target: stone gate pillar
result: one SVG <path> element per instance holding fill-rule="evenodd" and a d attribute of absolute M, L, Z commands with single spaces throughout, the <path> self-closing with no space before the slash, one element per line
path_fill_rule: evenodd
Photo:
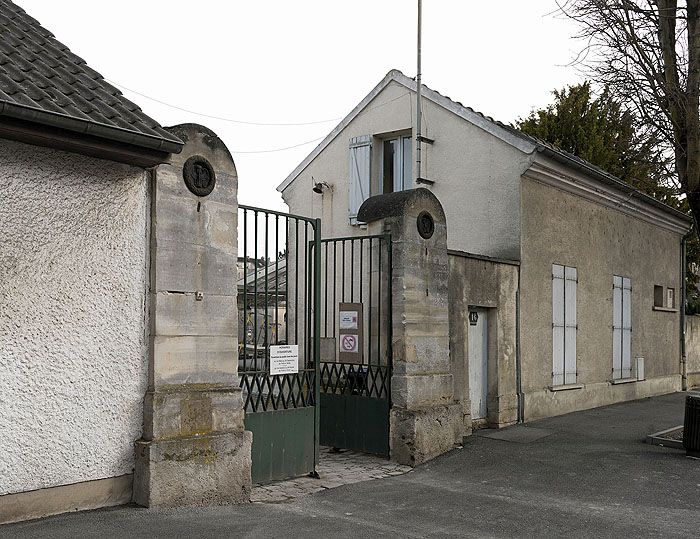
<path fill-rule="evenodd" d="M 391 458 L 403 464 L 414 466 L 452 449 L 462 438 L 461 409 L 454 399 L 453 377 L 450 369 L 448 303 L 448 258 L 446 238 L 446 220 L 441 204 L 429 190 L 421 188 L 368 198 L 359 210 L 358 219 L 391 234 L 392 242 L 392 293 L 393 309 L 392 332 L 393 372 L 391 385 L 392 405 L 390 420 L 390 446 Z"/>
<path fill-rule="evenodd" d="M 183 124 L 169 130 L 185 142 L 183 151 L 153 171 L 151 195 L 150 280 L 148 318 L 150 323 L 149 384 L 144 403 L 143 436 L 135 443 L 136 463 L 134 481 L 134 502 L 147 506 L 215 505 L 248 501 L 251 487 L 251 433 L 244 431 L 244 415 L 237 374 L 237 176 L 234 162 L 224 144 L 213 132 L 199 125 Z"/>

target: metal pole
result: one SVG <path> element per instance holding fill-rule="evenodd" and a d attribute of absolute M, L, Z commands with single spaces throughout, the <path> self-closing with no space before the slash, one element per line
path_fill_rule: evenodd
<path fill-rule="evenodd" d="M 418 16 L 417 39 L 417 73 L 416 80 L 417 84 L 416 99 L 416 180 L 421 179 L 421 84 L 421 56 L 422 14 L 422 0 L 418 0 Z"/>
<path fill-rule="evenodd" d="M 318 473 L 317 469 L 319 461 L 320 433 L 320 381 L 321 376 L 320 367 L 320 330 L 321 314 L 320 307 L 321 285 L 321 219 L 315 219 L 314 244 L 314 259 L 313 263 L 314 267 L 314 284 L 313 288 L 314 300 L 314 320 L 313 324 L 314 330 L 314 343 L 313 347 L 314 361 L 314 476 L 318 478 Z"/>

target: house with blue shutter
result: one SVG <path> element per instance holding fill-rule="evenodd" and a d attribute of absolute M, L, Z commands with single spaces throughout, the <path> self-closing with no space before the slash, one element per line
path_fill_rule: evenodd
<path fill-rule="evenodd" d="M 324 237 L 360 237 L 372 231 L 357 218 L 362 203 L 372 196 L 421 187 L 430 190 L 442 204 L 446 216 L 449 259 L 450 358 L 456 398 L 462 405 L 465 433 L 480 425 L 501 426 L 679 390 L 700 375 L 686 371 L 681 355 L 684 239 L 691 228 L 690 218 L 574 155 L 526 135 L 424 86 L 422 90 L 422 175 L 416 175 L 416 81 L 393 69 L 277 187 L 292 213 L 321 218 Z"/>

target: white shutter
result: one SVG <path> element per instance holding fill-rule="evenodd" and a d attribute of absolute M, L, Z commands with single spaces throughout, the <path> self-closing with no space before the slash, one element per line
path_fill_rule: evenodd
<path fill-rule="evenodd" d="M 560 265 L 552 265 L 552 303 L 553 353 L 553 386 L 564 385 L 564 357 L 565 335 L 565 324 L 564 301 L 565 288 L 564 279 L 564 267 Z"/>
<path fill-rule="evenodd" d="M 349 188 L 348 205 L 349 217 L 351 224 L 357 223 L 357 214 L 361 205 L 369 196 L 370 189 L 371 151 L 371 136 L 367 135 L 359 137 L 351 138 L 349 150 Z"/>
<path fill-rule="evenodd" d="M 613 379 L 618 379 L 622 378 L 622 314 L 623 294 L 622 290 L 623 282 L 623 278 L 619 276 L 614 276 L 613 279 Z"/>
<path fill-rule="evenodd" d="M 565 373 L 564 384 L 572 384 L 576 383 L 576 348 L 577 326 L 577 272 L 576 268 L 566 267 L 565 272 L 565 351 L 564 355 L 565 361 Z"/>
<path fill-rule="evenodd" d="M 622 378 L 631 378 L 631 333 L 632 329 L 631 320 L 631 280 L 628 278 L 623 278 L 622 281 L 622 363 Z"/>

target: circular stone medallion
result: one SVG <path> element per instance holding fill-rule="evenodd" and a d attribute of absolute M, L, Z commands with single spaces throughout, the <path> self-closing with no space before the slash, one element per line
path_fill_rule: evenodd
<path fill-rule="evenodd" d="M 426 211 L 422 211 L 417 218 L 417 228 L 419 233 L 422 238 L 427 239 L 431 238 L 433 234 L 435 229 L 435 225 L 434 220 L 431 214 Z"/>
<path fill-rule="evenodd" d="M 213 191 L 216 181 L 215 173 L 212 166 L 207 159 L 198 155 L 196 155 L 189 158 L 185 163 L 183 169 L 183 175 L 186 186 L 192 193 L 200 197 L 204 197 L 208 195 Z"/>

